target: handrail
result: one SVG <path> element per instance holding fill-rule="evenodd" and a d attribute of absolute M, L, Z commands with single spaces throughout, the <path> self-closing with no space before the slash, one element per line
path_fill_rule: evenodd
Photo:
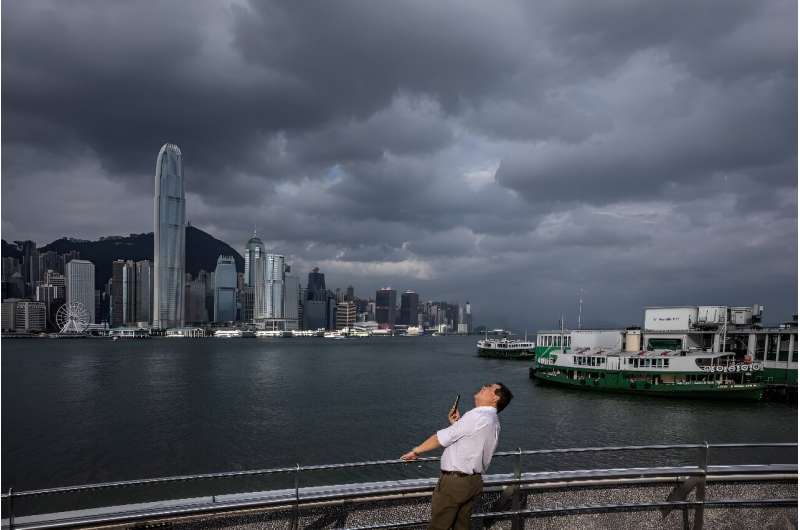
<path fill-rule="evenodd" d="M 188 481 L 263 475 L 282 473 L 299 473 L 305 471 L 314 471 L 365 467 L 439 461 L 441 457 L 424 457 L 409 461 L 397 459 L 300 466 L 249 470 L 172 476 L 67 486 L 21 491 L 13 491 L 13 498 L 75 492 L 91 490 Z M 586 453 L 630 451 L 641 451 L 716 448 L 760 448 L 769 447 L 782 448 L 798 447 L 798 443 L 784 442 L 766 443 L 669 444 L 567 448 L 524 450 L 498 452 L 493 456 L 503 458 L 536 455 Z M 8 493 L 1 493 L 0 499 L 5 499 L 12 496 Z"/>

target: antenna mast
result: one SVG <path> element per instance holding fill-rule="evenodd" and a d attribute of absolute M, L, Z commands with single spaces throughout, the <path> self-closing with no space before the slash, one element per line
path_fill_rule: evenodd
<path fill-rule="evenodd" d="M 582 297 L 583 293 L 583 289 L 581 287 L 579 294 L 579 304 L 578 323 L 577 327 L 580 331 L 581 327 L 582 309 L 583 300 Z"/>

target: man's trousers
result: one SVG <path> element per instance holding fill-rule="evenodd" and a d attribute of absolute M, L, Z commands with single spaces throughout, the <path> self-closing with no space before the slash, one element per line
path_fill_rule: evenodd
<path fill-rule="evenodd" d="M 468 475 L 447 474 L 443 473 L 440 478 L 433 492 L 431 514 L 431 521 L 428 530 L 447 530 L 451 528 L 458 530 L 469 530 L 474 501 L 481 494 L 483 487 L 483 482 L 480 474 Z"/>

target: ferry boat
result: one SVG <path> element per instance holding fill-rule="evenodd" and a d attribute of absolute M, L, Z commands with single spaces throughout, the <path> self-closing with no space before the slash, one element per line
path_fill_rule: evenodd
<path fill-rule="evenodd" d="M 477 347 L 478 355 L 482 357 L 523 360 L 535 358 L 535 344 L 526 340 L 516 340 L 505 338 L 500 339 L 492 338 L 485 338 L 477 342 Z"/>
<path fill-rule="evenodd" d="M 606 351 L 623 350 L 629 352 L 662 350 L 716 352 L 732 353 L 740 362 L 748 357 L 763 368 L 757 372 L 758 378 L 771 387 L 796 391 L 798 383 L 798 334 L 797 315 L 793 315 L 792 319 L 777 325 L 767 326 L 762 323 L 764 306 L 756 304 L 752 306 L 731 307 L 725 306 L 691 306 L 645 307 L 643 325 L 614 330 L 556 329 L 537 332 L 535 352 L 537 359 L 554 353 L 574 351 L 583 348 L 602 349 Z"/>
<path fill-rule="evenodd" d="M 572 387 L 614 392 L 619 392 L 676 397 L 687 397 L 750 400 L 760 400 L 766 387 L 758 374 L 763 371 L 763 364 L 747 358 L 742 362 L 737 362 L 732 352 L 702 352 L 663 350 L 633 352 L 593 350 L 586 347 L 568 352 L 551 352 L 538 358 L 529 375 L 539 381 Z"/>

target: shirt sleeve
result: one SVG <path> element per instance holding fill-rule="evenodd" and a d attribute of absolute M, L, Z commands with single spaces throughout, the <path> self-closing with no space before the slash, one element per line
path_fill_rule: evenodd
<path fill-rule="evenodd" d="M 474 429 L 474 423 L 470 416 L 465 415 L 455 423 L 444 429 L 437 431 L 436 435 L 439 442 L 443 447 L 447 447 L 463 437 L 471 433 Z"/>

